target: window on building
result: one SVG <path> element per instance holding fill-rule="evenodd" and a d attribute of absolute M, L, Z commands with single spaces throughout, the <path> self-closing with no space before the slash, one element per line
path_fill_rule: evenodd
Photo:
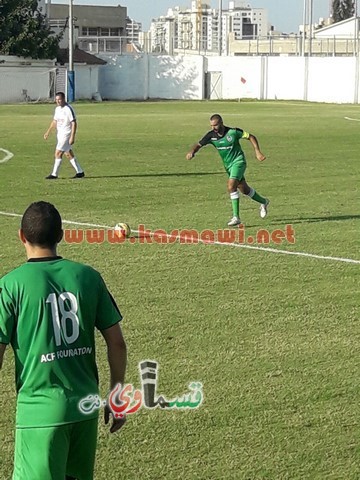
<path fill-rule="evenodd" d="M 98 32 L 97 28 L 87 27 L 82 27 L 81 32 L 82 36 L 98 36 Z"/>
<path fill-rule="evenodd" d="M 256 24 L 244 24 L 243 27 L 243 38 L 256 38 L 256 37 L 258 33 Z"/>

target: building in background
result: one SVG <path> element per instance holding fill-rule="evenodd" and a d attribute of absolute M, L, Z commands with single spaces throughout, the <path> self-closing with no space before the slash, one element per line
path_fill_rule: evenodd
<path fill-rule="evenodd" d="M 247 39 L 253 39 L 259 37 L 263 37 L 267 36 L 270 30 L 268 19 L 267 10 L 263 8 L 252 8 L 247 2 L 239 0 L 234 0 L 229 2 L 229 10 L 224 12 L 223 16 L 225 19 L 225 30 L 224 32 L 225 36 L 229 33 L 234 33 L 234 37 L 236 40 Z"/>
<path fill-rule="evenodd" d="M 111 6 L 73 5 L 74 27 L 74 43 L 81 49 L 89 53 L 121 53 L 126 51 L 127 45 L 127 11 L 126 7 L 118 6 L 113 7 Z M 69 5 L 63 4 L 56 4 L 47 1 L 47 11 L 50 28 L 56 33 L 63 32 L 63 37 L 60 46 L 62 48 L 68 48 L 68 38 Z"/>
<path fill-rule="evenodd" d="M 209 5 L 198 0 L 192 0 L 190 8 L 175 7 L 168 10 L 166 15 L 152 21 L 150 30 L 152 51 L 166 53 L 181 51 L 209 53 L 219 53 L 221 43 L 221 52 L 225 54 L 228 50 L 227 41 L 229 34 L 233 33 L 236 40 L 257 38 L 259 36 L 266 36 L 270 29 L 268 22 L 267 10 L 262 8 L 252 8 L 249 3 L 243 0 L 233 0 L 229 2 L 229 8 L 220 12 Z"/>
<path fill-rule="evenodd" d="M 200 0 L 187 0 L 191 7 L 176 6 L 168 9 L 165 15 L 152 20 L 149 32 L 143 32 L 141 23 L 128 17 L 126 7 L 73 5 L 75 46 L 89 53 L 95 54 L 99 53 L 104 54 L 149 53 L 170 55 L 183 54 L 219 55 L 302 55 L 311 53 L 335 55 L 352 51 L 358 51 L 358 40 L 352 44 L 351 30 L 357 30 L 347 23 L 340 22 L 334 29 L 319 29 L 330 24 L 330 19 L 320 19 L 318 24 L 301 26 L 297 34 L 285 34 L 275 31 L 269 23 L 267 10 L 263 8 L 253 8 L 248 0 L 229 0 L 221 11 Z M 60 30 L 64 34 L 60 47 L 68 48 L 68 26 L 69 4 L 55 4 L 48 0 L 39 0 L 39 7 L 47 12 L 50 26 L 57 34 Z M 334 37 L 332 45 L 330 36 Z"/>
<path fill-rule="evenodd" d="M 138 42 L 139 40 L 139 35 L 142 30 L 142 24 L 138 22 L 137 22 L 129 17 L 127 17 L 126 20 L 126 36 L 130 43 L 131 42 Z"/>
<path fill-rule="evenodd" d="M 267 10 L 262 8 L 252 8 L 249 2 L 245 0 L 230 0 L 226 9 L 220 11 L 201 0 L 192 0 L 189 8 L 177 6 L 168 9 L 167 14 L 151 21 L 150 32 L 142 32 L 142 24 L 128 17 L 126 8 L 119 5 L 115 7 L 107 6 L 73 5 L 74 27 L 74 44 L 86 52 L 95 54 L 100 53 L 117 54 L 151 52 L 157 54 L 197 53 L 215 55 L 219 54 L 226 55 L 231 54 L 230 44 L 239 41 L 257 39 L 261 37 L 267 37 L 271 29 L 268 20 Z M 68 28 L 69 5 L 52 3 L 51 0 L 39 0 L 39 6 L 47 13 L 50 27 L 55 33 L 63 32 L 60 48 L 68 48 Z"/>
<path fill-rule="evenodd" d="M 126 32 L 127 48 L 127 52 L 131 53 L 135 52 L 140 54 L 142 52 L 142 48 L 139 42 L 139 37 L 142 30 L 142 24 L 134 20 L 127 16 L 126 21 Z"/>

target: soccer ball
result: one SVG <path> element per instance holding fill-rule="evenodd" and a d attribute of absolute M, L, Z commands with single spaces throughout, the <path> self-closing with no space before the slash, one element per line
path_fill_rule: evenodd
<path fill-rule="evenodd" d="M 131 229 L 129 225 L 126 223 L 119 223 L 115 225 L 114 229 L 118 236 L 121 237 L 129 237 L 131 233 Z"/>

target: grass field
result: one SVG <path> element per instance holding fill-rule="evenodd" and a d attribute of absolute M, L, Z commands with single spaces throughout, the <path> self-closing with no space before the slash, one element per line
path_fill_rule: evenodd
<path fill-rule="evenodd" d="M 360 478 L 359 329 L 359 155 L 360 147 L 359 122 L 344 119 L 345 115 L 360 120 L 359 106 L 312 104 L 297 102 L 131 102 L 127 103 L 75 104 L 80 126 L 74 150 L 87 175 L 83 180 L 70 180 L 74 172 L 64 159 L 58 181 L 43 180 L 53 166 L 54 135 L 46 143 L 42 137 L 52 118 L 54 105 L 0 106 L 0 147 L 15 154 L 10 161 L 0 164 L 0 211 L 21 214 L 31 201 L 43 199 L 55 203 L 65 220 L 110 226 L 122 221 L 130 224 L 135 231 L 141 223 L 151 230 L 194 229 L 224 229 L 232 211 L 221 161 L 213 147 L 203 148 L 192 162 L 184 160 L 188 149 L 207 132 L 211 113 L 222 113 L 226 125 L 238 126 L 256 135 L 267 158 L 263 164 L 256 160 L 249 142 L 243 142 L 248 162 L 246 177 L 249 184 L 271 200 L 269 216 L 260 220 L 257 203 L 241 198 L 241 216 L 248 234 L 255 235 L 261 227 L 270 231 L 292 225 L 296 242 L 260 246 L 302 253 L 298 256 L 226 245 L 140 243 L 108 244 L 60 244 L 60 255 L 92 265 L 102 273 L 124 316 L 123 327 L 129 354 L 127 381 L 140 388 L 138 362 L 150 358 L 160 363 L 159 392 L 170 398 L 186 392 L 191 381 L 203 382 L 204 402 L 196 411 L 139 410 L 119 434 L 111 435 L 101 421 L 95 479 L 238 479 L 247 480 L 270 479 L 352 480 Z M 12 352 L 8 350 L 0 377 L 0 479 L 10 479 L 12 467 L 15 396 Z M 20 218 L 0 214 L 0 276 L 25 261 L 24 251 L 16 236 Z M 104 343 L 99 335 L 98 350 L 102 393 L 107 392 L 108 376 Z"/>

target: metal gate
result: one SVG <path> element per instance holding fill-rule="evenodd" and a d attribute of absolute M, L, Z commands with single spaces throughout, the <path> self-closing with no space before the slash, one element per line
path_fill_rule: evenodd
<path fill-rule="evenodd" d="M 207 71 L 205 77 L 205 99 L 216 100 L 222 99 L 222 71 Z"/>
<path fill-rule="evenodd" d="M 51 98 L 55 99 L 55 96 L 57 92 L 64 92 L 65 94 L 66 99 L 67 97 L 67 69 L 66 67 L 60 66 L 55 69 L 55 76 L 54 80 L 51 84 L 51 88 L 50 92 Z"/>

